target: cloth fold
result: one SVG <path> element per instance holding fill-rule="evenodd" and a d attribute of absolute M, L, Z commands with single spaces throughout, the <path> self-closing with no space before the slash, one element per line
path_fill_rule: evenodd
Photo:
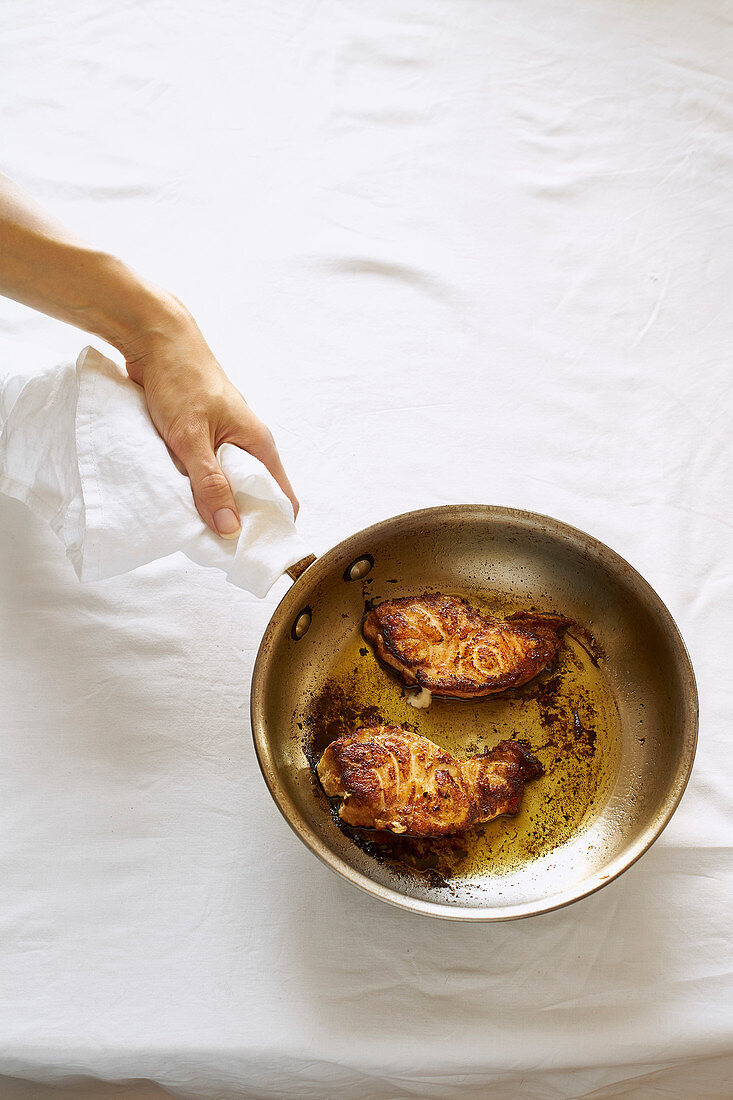
<path fill-rule="evenodd" d="M 94 348 L 86 347 L 75 364 L 60 365 L 32 378 L 0 377 L 0 491 L 19 500 L 48 521 L 62 543 L 81 581 L 105 580 L 180 550 L 196 564 L 222 569 L 230 582 L 262 598 L 287 568 L 310 552 L 296 530 L 291 503 L 263 465 L 250 454 L 228 443 L 221 447 L 217 457 L 232 486 L 243 527 L 238 540 L 221 540 L 203 523 L 194 504 L 187 476 L 179 471 L 150 418 L 143 393 L 115 364 Z"/>

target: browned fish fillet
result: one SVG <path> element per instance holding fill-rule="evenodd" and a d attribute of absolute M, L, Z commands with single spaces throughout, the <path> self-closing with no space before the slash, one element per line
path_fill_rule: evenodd
<path fill-rule="evenodd" d="M 396 726 L 377 726 L 358 730 L 333 742 L 326 748 L 317 769 L 325 794 L 343 799 L 339 811 L 342 820 L 353 826 L 426 837 L 457 833 L 502 814 L 517 813 L 526 782 L 542 774 L 542 766 L 519 741 L 505 740 L 489 752 L 460 761 L 429 740 Z"/>
<path fill-rule="evenodd" d="M 561 616 L 526 613 L 515 614 L 504 620 L 484 615 L 458 597 L 427 593 L 419 597 L 408 597 L 385 601 L 374 608 L 366 618 L 363 628 L 364 637 L 374 646 L 379 659 L 399 672 L 406 684 L 422 686 L 437 695 L 464 698 L 484 696 L 526 683 L 552 662 L 561 645 L 561 631 L 571 623 Z"/>

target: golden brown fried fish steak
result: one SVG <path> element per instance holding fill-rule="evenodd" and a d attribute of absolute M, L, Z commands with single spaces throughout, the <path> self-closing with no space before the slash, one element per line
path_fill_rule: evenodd
<path fill-rule="evenodd" d="M 519 612 L 505 620 L 485 616 L 459 597 L 427 593 L 421 596 L 388 600 L 376 606 L 368 615 L 363 626 L 364 637 L 374 646 L 379 659 L 399 672 L 407 685 L 419 685 L 438 695 L 465 698 L 484 696 L 526 683 L 552 662 L 562 643 L 561 632 L 571 621 L 559 616 Z"/>
<path fill-rule="evenodd" d="M 316 770 L 328 797 L 341 797 L 340 818 L 352 826 L 384 830 L 424 837 L 446 835 L 459 832 L 503 814 L 517 813 L 526 782 L 542 774 L 542 766 L 519 741 L 505 740 L 489 752 L 460 761 L 429 740 L 396 726 L 377 726 L 358 730 L 333 742 L 326 749 Z"/>

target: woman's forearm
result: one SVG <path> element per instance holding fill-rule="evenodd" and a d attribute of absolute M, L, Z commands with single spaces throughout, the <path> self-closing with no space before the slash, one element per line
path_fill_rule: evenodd
<path fill-rule="evenodd" d="M 145 332 L 153 334 L 182 308 L 172 296 L 143 279 L 113 255 L 94 248 L 59 224 L 6 177 L 0 175 L 0 293 L 19 302 L 100 337 L 115 347 L 127 358 L 129 349 L 136 346 Z"/>

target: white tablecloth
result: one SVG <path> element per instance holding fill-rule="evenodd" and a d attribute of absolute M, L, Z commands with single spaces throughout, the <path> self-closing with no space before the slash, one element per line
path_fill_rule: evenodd
<path fill-rule="evenodd" d="M 561 912 L 510 924 L 470 927 L 414 917 L 363 896 L 319 864 L 282 821 L 259 776 L 248 723 L 248 684 L 257 644 L 286 581 L 262 603 L 177 556 L 110 582 L 80 586 L 51 532 L 17 502 L 0 501 L 0 1075 L 40 1082 L 145 1080 L 181 1098 L 268 1100 L 726 1100 L 733 1095 L 731 905 L 733 901 L 730 692 L 731 462 L 733 8 L 723 0 L 637 4 L 636 0 L 323 0 L 100 3 L 5 0 L 0 51 L 3 168 L 68 223 L 177 293 L 193 311 L 223 365 L 274 431 L 302 503 L 301 531 L 320 550 L 372 521 L 417 507 L 467 500 L 542 510 L 590 531 L 631 560 L 667 601 L 691 650 L 702 698 L 701 740 L 691 785 L 664 836 L 636 866 L 599 893 Z M 33 371 L 78 353 L 85 337 L 11 303 L 0 304 L 2 368 Z M 117 1088 L 73 1084 L 72 1095 L 119 1096 Z"/>

